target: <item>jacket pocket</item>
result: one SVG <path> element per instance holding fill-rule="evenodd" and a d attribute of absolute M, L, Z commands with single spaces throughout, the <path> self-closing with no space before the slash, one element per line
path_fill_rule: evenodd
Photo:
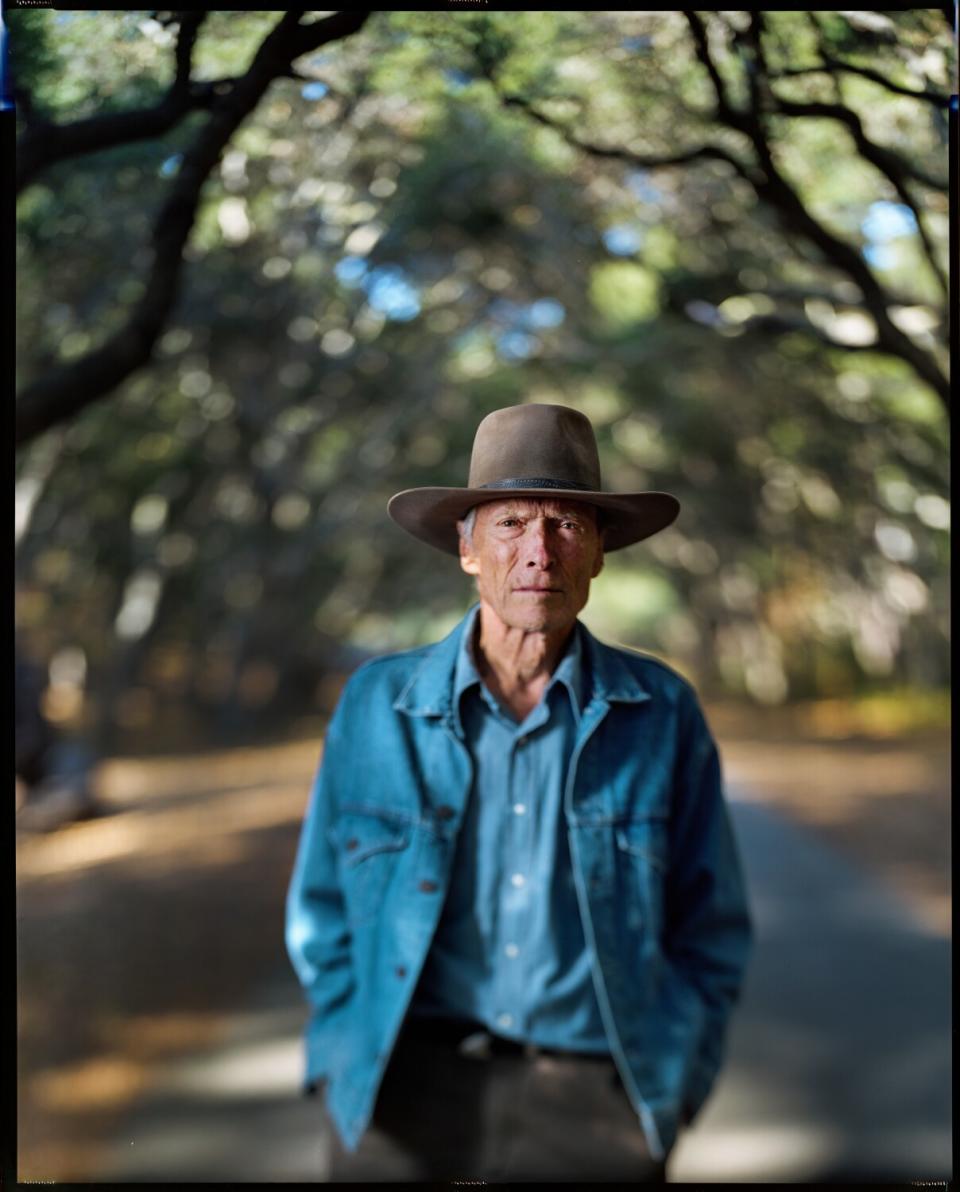
<path fill-rule="evenodd" d="M 666 821 L 658 818 L 644 818 L 620 822 L 614 825 L 615 861 L 618 879 L 617 884 L 623 901 L 622 908 L 627 928 L 632 931 L 641 931 L 655 939 L 659 939 L 663 928 L 664 886 L 669 865 Z"/>
<path fill-rule="evenodd" d="M 368 922 L 381 912 L 384 897 L 411 839 L 410 825 L 394 818 L 387 813 L 349 811 L 342 814 L 331 830 L 331 838 L 338 855 L 341 882 L 349 921 L 355 925 Z"/>

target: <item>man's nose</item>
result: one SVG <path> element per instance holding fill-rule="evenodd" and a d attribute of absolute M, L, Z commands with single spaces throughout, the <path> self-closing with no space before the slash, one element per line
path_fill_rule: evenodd
<path fill-rule="evenodd" d="M 524 543 L 527 566 L 545 568 L 551 566 L 555 560 L 554 546 L 549 528 L 545 520 L 528 522 Z"/>

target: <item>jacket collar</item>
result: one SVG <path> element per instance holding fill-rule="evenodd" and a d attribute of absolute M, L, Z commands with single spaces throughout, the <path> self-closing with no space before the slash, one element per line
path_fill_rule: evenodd
<path fill-rule="evenodd" d="M 452 718 L 454 678 L 462 637 L 471 623 L 475 604 L 447 636 L 430 649 L 394 703 L 394 709 L 413 716 Z M 597 640 L 581 622 L 580 626 L 586 667 L 590 680 L 588 702 L 603 704 L 614 702 L 641 702 L 651 698 L 650 693 L 621 657 L 619 651 Z"/>
<path fill-rule="evenodd" d="M 581 622 L 582 638 L 591 680 L 591 702 L 607 704 L 611 702 L 642 702 L 651 698 L 651 694 L 623 658 L 624 651 L 607 645 L 593 636 Z"/>
<path fill-rule="evenodd" d="M 462 637 L 471 620 L 472 608 L 444 639 L 428 649 L 424 658 L 393 704 L 394 709 L 415 716 L 450 718 L 455 670 Z"/>

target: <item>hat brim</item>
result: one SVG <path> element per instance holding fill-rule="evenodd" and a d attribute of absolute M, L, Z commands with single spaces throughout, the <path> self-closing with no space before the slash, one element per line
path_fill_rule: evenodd
<path fill-rule="evenodd" d="M 401 491 L 388 501 L 387 511 L 390 517 L 407 532 L 425 543 L 454 556 L 460 555 L 456 524 L 476 505 L 518 497 L 563 498 L 589 504 L 603 511 L 604 551 L 618 550 L 647 538 L 670 525 L 679 513 L 680 503 L 673 495 L 656 491 L 627 494 L 614 494 L 574 489 L 533 488 L 481 489 L 425 487 Z"/>

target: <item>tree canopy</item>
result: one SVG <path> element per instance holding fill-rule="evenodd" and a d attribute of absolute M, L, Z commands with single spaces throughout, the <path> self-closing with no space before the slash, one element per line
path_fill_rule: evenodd
<path fill-rule="evenodd" d="M 437 637 L 472 597 L 465 576 L 436 562 L 385 518 L 385 500 L 401 487 L 464 483 L 474 427 L 488 410 L 527 399 L 571 403 L 595 422 L 608 489 L 675 491 L 684 508 L 676 527 L 609 561 L 585 616 L 601 633 L 665 655 L 706 683 L 768 702 L 892 682 L 945 683 L 947 618 L 947 101 L 954 54 L 948 14 L 931 9 L 881 12 L 596 12 L 84 13 L 15 9 L 8 17 L 18 123 L 18 570 L 20 622 L 39 650 L 84 676 L 101 719 L 141 721 L 163 699 L 252 711 L 309 700 L 344 648 L 390 649 Z"/>

